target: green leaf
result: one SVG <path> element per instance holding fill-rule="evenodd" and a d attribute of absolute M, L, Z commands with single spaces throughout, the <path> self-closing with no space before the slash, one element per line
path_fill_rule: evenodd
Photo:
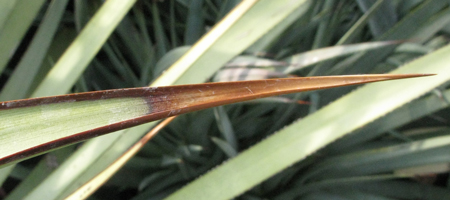
<path fill-rule="evenodd" d="M 52 3 L 49 7 L 43 20 L 32 42 L 15 70 L 3 88 L 0 94 L 0 101 L 4 101 L 25 98 L 32 85 L 33 78 L 23 78 L 26 77 L 35 77 L 45 56 L 57 29 L 68 1 L 66 0 L 60 1 L 52 1 Z M 20 87 L 20 90 L 16 89 Z"/>
<path fill-rule="evenodd" d="M 384 42 L 373 42 L 357 44 L 349 45 L 332 46 L 332 47 L 323 48 L 310 51 L 294 55 L 284 60 L 290 64 L 290 66 L 282 70 L 285 73 L 291 73 L 297 70 L 299 70 L 325 60 L 354 53 L 375 49 L 395 44 L 398 43 L 395 41 L 388 41 Z"/>
<path fill-rule="evenodd" d="M 8 13 L 10 15 L 4 16 L 0 34 L 0 41 L 2 41 L 0 44 L 0 72 L 3 72 L 8 62 L 10 57 L 18 46 L 22 38 L 25 34 L 31 24 L 38 13 L 41 7 L 46 1 L 42 0 L 37 0 L 29 2 L 25 1 L 17 1 L 14 6 L 10 4 L 9 6 L 1 7 L 1 12 L 6 14 Z"/>
<path fill-rule="evenodd" d="M 135 2 L 135 0 L 128 0 L 124 1 L 118 0 L 113 0 L 105 2 L 96 14 L 83 29 L 81 32 L 65 52 L 31 96 L 36 97 L 49 96 L 57 94 L 63 94 L 67 93 L 90 62 L 100 49 L 114 29 Z M 58 81 L 65 80 L 63 85 Z"/>

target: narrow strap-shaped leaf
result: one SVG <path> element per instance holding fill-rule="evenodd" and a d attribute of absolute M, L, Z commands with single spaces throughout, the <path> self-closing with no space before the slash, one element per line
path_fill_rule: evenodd
<path fill-rule="evenodd" d="M 361 75 L 291 78 L 262 80 L 185 85 L 162 87 L 149 87 L 109 90 L 48 97 L 12 101 L 0 102 L 0 144 L 1 148 L 0 155 L 0 165 L 44 152 L 54 148 L 77 142 L 103 134 L 172 116 L 217 106 L 265 97 L 298 92 L 379 81 L 423 76 L 427 74 L 406 74 L 404 75 Z"/>

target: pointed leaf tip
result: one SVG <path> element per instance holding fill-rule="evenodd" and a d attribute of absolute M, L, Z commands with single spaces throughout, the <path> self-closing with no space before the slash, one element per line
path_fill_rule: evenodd
<path fill-rule="evenodd" d="M 435 74 L 374 74 L 370 75 L 356 75 L 288 78 L 230 82 L 211 83 L 162 87 L 147 87 L 109 90 L 30 99 L 0 102 L 0 116 L 4 117 L 0 124 L 0 136 L 4 138 L 0 143 L 2 150 L 0 154 L 0 165 L 42 153 L 48 150 L 84 140 L 103 134 L 130 127 L 156 120 L 212 107 L 260 98 L 286 94 L 307 91 L 396 79 L 430 76 Z M 31 117 L 23 118 L 24 114 Z M 16 144 L 16 140 L 21 142 Z"/>

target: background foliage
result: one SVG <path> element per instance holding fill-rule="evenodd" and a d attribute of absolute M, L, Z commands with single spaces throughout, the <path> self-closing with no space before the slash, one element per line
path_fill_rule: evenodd
<path fill-rule="evenodd" d="M 162 199 L 202 176 L 197 182 L 208 180 L 204 191 L 195 191 L 195 183 L 185 188 L 189 194 L 214 192 L 214 185 L 224 181 L 206 173 L 214 169 L 219 172 L 231 163 L 232 168 L 221 175 L 226 177 L 245 171 L 232 158 L 261 142 L 279 130 L 278 136 L 288 131 L 300 133 L 335 122 L 344 127 L 355 127 L 350 134 L 330 144 L 323 142 L 311 153 L 295 149 L 285 154 L 308 156 L 296 159 L 296 163 L 276 174 L 260 175 L 263 182 L 255 186 L 238 182 L 226 183 L 245 193 L 238 192 L 219 198 L 254 199 L 444 199 L 450 198 L 449 183 L 449 147 L 448 109 L 450 94 L 448 89 L 449 71 L 445 65 L 450 24 L 450 9 L 447 0 L 384 1 L 380 0 L 336 0 L 306 1 L 288 12 L 288 8 L 273 11 L 271 2 L 262 0 L 240 17 L 234 33 L 225 33 L 219 37 L 222 42 L 203 52 L 198 62 L 190 65 L 187 74 L 173 83 L 203 82 L 208 80 L 221 81 L 296 76 L 310 76 L 373 73 L 387 73 L 407 63 L 412 62 L 398 72 L 421 72 L 438 73 L 437 82 L 405 82 L 404 86 L 388 82 L 380 88 L 363 87 L 350 94 L 356 87 L 349 87 L 290 95 L 215 108 L 179 116 L 156 136 L 118 172 L 89 198 L 94 199 Z M 115 1 L 85 0 L 23 1 L 1 1 L 0 10 L 0 71 L 1 101 L 74 92 L 145 86 L 150 84 L 161 75 L 173 78 L 177 72 L 167 70 L 241 1 L 234 0 L 217 0 Z M 64 198 L 101 171 L 155 123 L 104 136 L 85 143 L 71 146 L 1 169 L 2 194 L 5 199 L 37 198 L 54 199 Z M 348 55 L 349 46 L 313 51 L 326 47 L 385 40 L 405 40 L 402 44 L 393 45 L 369 51 L 367 46 L 359 46 L 354 54 Z M 286 16 L 271 28 L 264 29 L 258 9 L 265 14 L 286 12 Z M 351 112 L 363 106 L 375 106 L 379 113 L 363 124 L 355 124 L 362 116 Z M 349 98 L 357 95 L 361 104 L 351 104 L 342 111 L 330 109 L 348 103 Z M 329 131 L 336 139 L 347 133 L 336 128 Z M 404 106 L 402 102 L 390 107 L 381 102 L 410 101 L 416 99 Z M 390 97 L 382 96 L 388 88 L 395 89 Z M 256 166 L 262 169 L 274 164 L 269 159 L 266 166 Z M 258 153 L 263 157 L 274 149 Z M 259 36 L 250 31 L 263 29 Z M 229 45 L 248 42 L 250 46 Z M 301 122 L 313 119 L 320 124 Z M 109 25 L 94 24 L 106 20 Z M 413 93 L 398 92 L 395 88 Z M 428 54 L 422 61 L 416 59 Z M 211 77 L 208 71 L 217 72 Z M 308 102 L 298 105 L 299 100 Z M 249 31 L 238 32 L 248 27 Z M 236 42 L 240 38 L 246 42 Z M 348 113 L 340 118 L 340 113 Z"/>

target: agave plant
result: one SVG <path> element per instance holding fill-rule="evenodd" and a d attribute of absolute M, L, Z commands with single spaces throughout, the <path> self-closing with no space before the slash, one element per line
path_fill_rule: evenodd
<path fill-rule="evenodd" d="M 446 39 L 450 13 L 447 0 L 405 1 L 307 1 L 268 0 L 250 1 L 126 1 L 120 0 L 98 1 L 2 1 L 0 20 L 0 87 L 0 102 L 5 102 L 0 111 L 0 134 L 8 126 L 12 134 L 0 136 L 3 164 L 0 173 L 5 199 L 247 199 L 376 199 L 449 199 L 448 183 L 449 143 L 446 109 L 448 105 L 450 72 L 447 65 L 450 52 Z M 195 84 L 205 82 L 276 78 L 302 79 L 298 77 L 375 73 L 410 74 L 438 74 L 430 77 L 371 83 L 355 89 L 355 86 L 298 93 L 222 106 L 181 115 L 161 122 L 155 121 L 127 129 L 111 128 L 112 133 L 102 129 L 106 134 L 77 144 L 59 143 L 61 135 L 78 132 L 77 122 L 82 126 L 91 123 L 89 111 L 122 108 L 133 109 L 140 105 L 127 101 L 99 101 L 79 111 L 87 118 L 63 118 L 45 127 L 62 129 L 45 130 L 22 124 L 44 123 L 36 120 L 30 102 L 37 102 L 34 109 L 51 110 L 48 96 L 110 89 Z M 48 152 L 16 164 L 4 159 L 5 152 L 19 147 L 32 148 L 36 141 L 45 137 L 53 140 L 43 149 L 27 154 L 16 154 L 15 161 L 23 160 L 25 156 Z M 26 102 L 19 115 L 7 108 L 18 102 Z M 76 94 L 57 97 L 71 102 Z M 97 115 L 108 122 L 113 116 Z M 230 83 L 211 84 L 234 88 Z M 121 97 L 134 96 L 124 91 Z M 71 104 L 67 104 L 67 109 L 78 109 Z M 186 91 L 177 90 L 177 94 L 186 94 Z M 33 97 L 38 99 L 13 101 Z M 237 94 L 229 93 L 231 99 Z"/>

